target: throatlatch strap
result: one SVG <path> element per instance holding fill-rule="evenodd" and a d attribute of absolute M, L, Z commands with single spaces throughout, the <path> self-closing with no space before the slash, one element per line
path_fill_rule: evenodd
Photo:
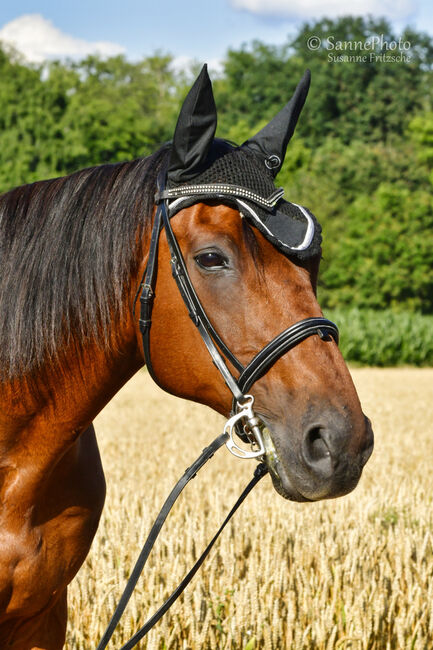
<path fill-rule="evenodd" d="M 193 464 L 188 468 L 172 490 L 160 511 L 138 558 L 122 595 L 110 622 L 99 643 L 96 650 L 104 650 L 107 646 L 122 615 L 128 603 L 150 553 L 162 527 L 169 513 L 178 497 L 186 485 L 225 442 L 228 438 L 228 434 L 221 434 L 207 447 L 203 451 Z M 215 535 L 201 556 L 189 572 L 167 600 L 137 633 L 123 646 L 120 650 L 130 650 L 156 623 L 176 600 L 194 576 L 208 554 L 220 534 L 230 519 L 255 485 L 267 472 L 266 466 L 262 464 L 256 468 L 253 478 L 247 486 Z"/>
<path fill-rule="evenodd" d="M 162 218 L 161 207 L 158 207 L 155 214 L 152 230 L 147 263 L 143 280 L 139 288 L 139 292 L 141 289 L 140 302 L 140 316 L 139 323 L 142 336 L 144 357 L 148 371 L 154 381 L 158 385 L 158 381 L 153 369 L 150 352 L 150 331 L 152 310 L 154 295 L 154 291 L 156 276 L 158 247 L 160 232 L 162 224 Z"/>

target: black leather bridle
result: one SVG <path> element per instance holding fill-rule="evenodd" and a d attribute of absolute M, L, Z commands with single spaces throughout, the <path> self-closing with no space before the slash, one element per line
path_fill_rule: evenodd
<path fill-rule="evenodd" d="M 161 230 L 165 229 L 171 256 L 172 273 L 193 322 L 198 329 L 213 361 L 233 395 L 232 415 L 227 422 L 224 430 L 200 455 L 177 482 L 165 502 L 152 527 L 113 615 L 98 645 L 97 650 L 105 650 L 119 622 L 160 531 L 170 511 L 181 492 L 188 483 L 224 443 L 234 455 L 243 458 L 263 458 L 265 451 L 260 428 L 262 424 L 252 409 L 254 398 L 246 392 L 283 354 L 311 335 L 316 334 L 323 339 L 333 338 L 338 343 L 338 330 L 335 324 L 325 318 L 307 318 L 296 323 L 273 339 L 244 367 L 222 340 L 207 316 L 191 282 L 179 245 L 171 227 L 169 199 L 163 194 L 162 174 L 159 184 L 159 190 L 156 196 L 157 207 L 153 224 L 147 264 L 136 298 L 140 295 L 140 329 L 142 334 L 144 355 L 148 370 L 154 381 L 159 383 L 151 362 L 150 345 L 150 334 L 152 307 L 156 280 L 158 244 Z M 264 462 L 256 467 L 253 477 L 244 490 L 210 542 L 189 572 L 163 604 L 133 636 L 119 650 L 131 650 L 160 619 L 179 596 L 197 572 L 230 519 L 254 487 L 268 471 Z M 249 452 L 237 445 L 232 438 L 234 430 L 245 441 L 251 443 L 253 451 Z M 236 379 L 228 368 L 224 357 L 229 360 L 240 374 Z"/>
<path fill-rule="evenodd" d="M 147 264 L 140 287 L 141 291 L 140 329 L 142 334 L 144 355 L 147 367 L 154 381 L 159 383 L 151 362 L 150 343 L 151 317 L 156 279 L 157 258 L 159 237 L 164 228 L 170 252 L 172 273 L 192 321 L 197 328 L 209 352 L 214 364 L 218 369 L 233 396 L 232 409 L 232 416 L 227 429 L 230 435 L 230 440 L 227 446 L 235 455 L 246 458 L 263 456 L 264 448 L 261 436 L 259 419 L 252 412 L 253 397 L 246 393 L 256 381 L 267 372 L 274 363 L 288 351 L 310 336 L 317 335 L 325 341 L 332 337 L 338 344 L 339 334 L 337 326 L 327 319 L 318 317 L 306 318 L 290 326 L 273 339 L 244 367 L 223 341 L 208 317 L 199 299 L 189 276 L 184 259 L 170 222 L 170 200 L 165 188 L 165 173 L 162 171 L 158 180 L 158 191 L 155 197 L 157 205 L 152 231 Z M 258 450 L 249 453 L 238 447 L 232 438 L 232 430 L 236 432 L 244 441 L 248 440 L 254 446 L 258 446 Z M 181 188 L 178 193 L 170 189 L 171 201 L 178 196 L 185 198 L 185 193 Z M 240 374 L 236 379 L 229 369 L 225 359 L 227 359 Z M 222 196 L 216 188 L 214 196 L 227 203 L 227 191 Z M 190 186 L 193 197 L 194 187 Z M 241 421 L 244 427 L 240 427 Z"/>

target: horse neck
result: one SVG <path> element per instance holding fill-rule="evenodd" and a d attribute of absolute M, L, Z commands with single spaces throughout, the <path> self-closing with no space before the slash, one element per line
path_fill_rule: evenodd
<path fill-rule="evenodd" d="M 56 361 L 49 360 L 29 377 L 21 378 L 3 386 L 0 396 L 0 430 L 4 444 L 8 445 L 7 438 L 17 442 L 21 436 L 30 437 L 44 430 L 44 436 L 50 437 L 53 453 L 72 443 L 91 423 L 96 416 L 118 391 L 143 364 L 137 341 L 132 312 L 125 316 L 112 338 L 111 344 L 102 343 L 102 341 L 94 340 L 79 345 L 71 344 L 62 351 Z"/>

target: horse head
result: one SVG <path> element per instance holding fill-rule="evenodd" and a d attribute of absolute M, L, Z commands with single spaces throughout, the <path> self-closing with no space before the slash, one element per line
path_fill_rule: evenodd
<path fill-rule="evenodd" d="M 256 360 L 254 372 L 250 371 L 249 391 L 254 399 L 254 413 L 265 451 L 264 458 L 277 491 L 290 500 L 304 501 L 341 496 L 355 487 L 374 444 L 370 422 L 364 415 L 352 380 L 338 347 L 336 326 L 324 319 L 315 294 L 321 253 L 321 229 L 315 217 L 306 208 L 282 199 L 283 190 L 273 185 L 308 92 L 310 76 L 307 71 L 289 102 L 267 126 L 239 147 L 215 138 L 217 114 L 211 84 L 205 67 L 182 105 L 165 171 L 160 180 L 156 200 L 162 208 L 162 230 L 152 272 L 144 283 L 153 302 L 152 321 L 141 316 L 148 338 L 144 345 L 149 368 L 160 386 L 173 394 L 204 403 L 226 416 L 242 407 L 243 395 L 236 394 L 252 359 Z"/>

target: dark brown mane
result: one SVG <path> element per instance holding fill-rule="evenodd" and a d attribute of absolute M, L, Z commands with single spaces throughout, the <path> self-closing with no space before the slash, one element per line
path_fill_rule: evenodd
<path fill-rule="evenodd" d="M 0 370 L 0 380 L 7 380 L 28 374 L 41 366 L 44 360 L 56 358 L 59 345 L 66 340 L 84 341 L 102 331 L 107 337 L 113 318 L 121 315 L 130 276 L 137 268 L 137 245 L 150 220 L 158 172 L 169 149 L 165 146 L 150 157 L 129 162 L 104 165 L 83 170 L 68 176 L 18 187 L 0 196 Z"/>

